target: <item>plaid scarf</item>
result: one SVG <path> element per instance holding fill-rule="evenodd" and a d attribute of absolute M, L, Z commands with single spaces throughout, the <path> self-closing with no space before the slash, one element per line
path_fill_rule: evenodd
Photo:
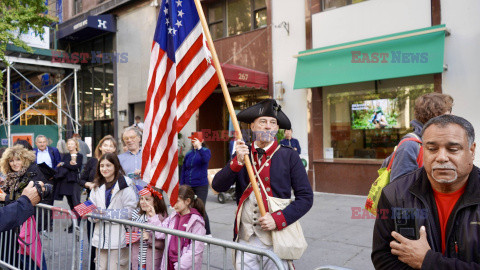
<path fill-rule="evenodd" d="M 11 172 L 7 174 L 5 182 L 4 191 L 7 194 L 9 194 L 16 190 L 18 182 L 25 173 L 27 169 L 27 168 L 22 167 L 18 172 Z"/>

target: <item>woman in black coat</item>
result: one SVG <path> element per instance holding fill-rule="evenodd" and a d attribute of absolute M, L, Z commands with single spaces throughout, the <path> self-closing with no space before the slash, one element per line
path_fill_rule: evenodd
<path fill-rule="evenodd" d="M 55 200 L 62 200 L 65 195 L 69 205 L 72 211 L 74 207 L 80 204 L 80 199 L 81 191 L 78 185 L 80 169 L 81 169 L 83 157 L 78 151 L 79 147 L 77 140 L 71 138 L 67 140 L 67 149 L 69 150 L 69 154 L 63 154 L 61 162 L 57 166 L 57 175 L 55 191 Z M 69 228 L 69 231 L 73 230 Z"/>

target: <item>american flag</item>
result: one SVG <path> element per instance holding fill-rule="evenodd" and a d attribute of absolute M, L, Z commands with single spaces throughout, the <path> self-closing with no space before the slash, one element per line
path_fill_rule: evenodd
<path fill-rule="evenodd" d="M 129 233 L 131 232 L 126 232 L 126 244 L 134 243 L 138 241 L 140 238 L 140 234 L 139 232 L 135 232 Z M 131 237 L 131 243 L 130 240 L 130 235 Z"/>
<path fill-rule="evenodd" d="M 87 214 L 93 211 L 97 208 L 90 200 L 88 200 L 83 203 L 76 206 L 74 208 L 81 217 L 82 217 Z"/>
<path fill-rule="evenodd" d="M 211 56 L 193 0 L 163 0 L 153 42 L 151 54 L 147 98 L 145 111 L 144 132 L 142 140 L 143 149 L 142 162 L 142 172 L 143 180 L 152 185 L 165 191 L 170 198 L 170 202 L 173 206 L 177 200 L 178 188 L 178 149 L 177 134 L 184 126 L 192 115 L 208 97 L 218 85 L 218 79 L 214 68 L 211 62 Z"/>

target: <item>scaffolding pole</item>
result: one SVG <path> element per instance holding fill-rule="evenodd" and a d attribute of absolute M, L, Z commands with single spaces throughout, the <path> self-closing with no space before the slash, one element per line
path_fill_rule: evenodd
<path fill-rule="evenodd" d="M 74 101 L 75 107 L 74 105 L 75 113 L 75 122 L 79 123 L 78 122 L 78 99 L 77 82 L 77 69 L 74 69 Z M 76 134 L 80 133 L 79 132 L 78 124 L 76 124 L 74 129 Z"/>
<path fill-rule="evenodd" d="M 8 147 L 12 147 L 11 132 L 11 110 L 10 93 L 11 89 L 10 82 L 10 67 L 8 62 L 7 65 L 7 114 L 8 124 L 7 131 Z"/>
<path fill-rule="evenodd" d="M 57 122 L 59 139 L 62 139 L 63 122 L 62 113 L 74 121 L 74 129 L 77 134 L 80 126 L 78 119 L 78 107 L 77 72 L 81 67 L 81 65 L 61 63 L 53 63 L 50 61 L 34 59 L 6 56 L 7 88 L 7 125 L 8 147 L 12 146 L 11 129 L 12 120 L 15 121 L 22 115 L 26 113 L 29 109 L 33 108 L 37 103 L 46 98 L 56 106 L 58 115 Z M 29 79 L 24 76 L 21 72 L 10 66 L 10 63 L 20 63 L 28 65 L 52 67 L 54 68 L 73 69 L 74 74 L 75 116 L 73 117 L 62 109 L 61 84 L 69 78 L 72 74 L 68 75 L 47 93 L 44 93 L 33 84 L 33 88 L 42 94 L 42 97 L 22 111 L 21 111 L 12 118 L 11 111 L 11 69 L 17 72 L 19 76 L 23 78 L 26 81 L 31 83 Z M 53 91 L 57 91 L 57 103 L 56 103 L 48 97 Z"/>
<path fill-rule="evenodd" d="M 57 110 L 57 126 L 59 127 L 58 129 L 58 136 L 59 140 L 62 140 L 62 128 L 59 128 L 62 127 L 62 104 L 61 93 L 62 89 L 61 84 L 58 84 L 57 93 L 57 105 L 58 103 Z M 59 82 L 60 80 L 59 75 L 57 75 L 57 78 Z"/>

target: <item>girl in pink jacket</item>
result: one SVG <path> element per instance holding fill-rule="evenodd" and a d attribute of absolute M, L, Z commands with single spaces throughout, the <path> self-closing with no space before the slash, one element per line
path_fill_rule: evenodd
<path fill-rule="evenodd" d="M 184 185 L 180 185 L 178 193 L 178 199 L 174 207 L 175 211 L 161 223 L 163 227 L 184 231 L 200 235 L 205 235 L 206 233 L 204 218 L 205 210 L 202 200 L 197 197 L 191 187 Z M 168 250 L 164 253 L 163 260 L 167 260 L 167 270 L 192 270 L 190 269 L 202 270 L 202 261 L 203 257 L 204 243 L 195 240 L 195 250 L 193 250 L 193 245 L 190 239 L 181 238 L 180 245 L 181 254 L 178 254 L 178 236 L 168 235 L 167 239 L 168 245 Z M 157 238 L 165 238 L 165 234 L 157 232 L 156 235 Z M 195 264 L 193 269 L 192 254 L 194 251 L 195 257 Z M 165 261 L 162 261 L 161 270 L 165 270 Z"/>
<path fill-rule="evenodd" d="M 139 192 L 140 198 L 138 207 L 132 214 L 132 221 L 143 223 L 154 226 L 161 226 L 168 214 L 165 202 L 160 191 L 153 187 L 147 186 Z M 132 266 L 132 270 L 160 269 L 164 248 L 164 240 L 156 237 L 155 242 L 155 250 L 152 256 L 153 247 L 153 233 L 143 229 L 143 234 L 141 236 L 139 241 L 133 241 L 131 257 Z M 138 228 L 133 228 L 133 233 L 141 233 L 142 230 Z M 155 261 L 154 266 L 152 260 L 153 255 Z"/>

